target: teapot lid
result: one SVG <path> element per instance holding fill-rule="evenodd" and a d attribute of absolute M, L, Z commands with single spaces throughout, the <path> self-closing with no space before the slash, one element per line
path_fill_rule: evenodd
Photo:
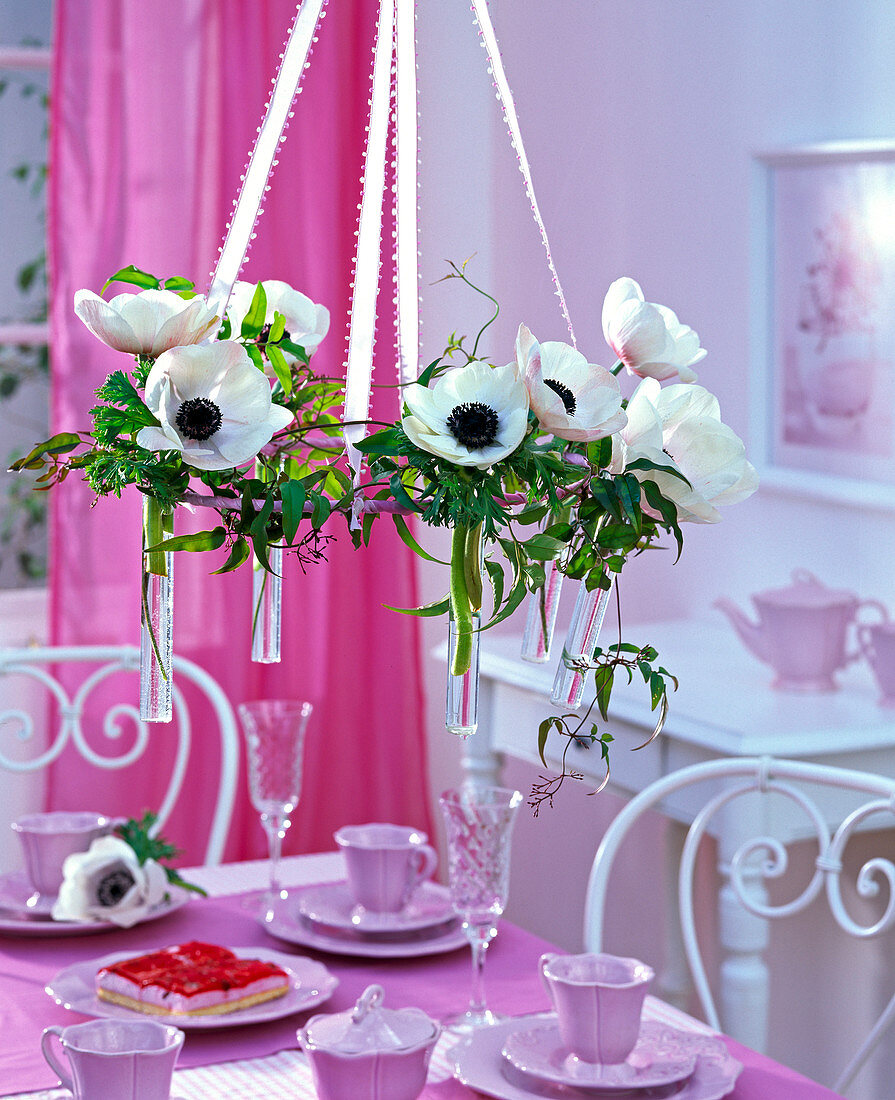
<path fill-rule="evenodd" d="M 397 1051 L 414 1047 L 431 1039 L 437 1030 L 437 1024 L 420 1009 L 412 1008 L 397 1010 L 383 1008 L 384 991 L 381 986 L 374 984 L 368 986 L 350 1011 L 329 1015 L 317 1016 L 309 1022 L 305 1030 L 306 1037 L 312 1046 L 349 1055 L 385 1051 Z"/>
<path fill-rule="evenodd" d="M 768 590 L 758 594 L 754 598 L 759 601 L 781 607 L 802 608 L 828 608 L 856 602 L 858 597 L 853 593 L 846 590 L 838 590 L 829 588 L 810 572 L 804 569 L 795 569 L 792 574 L 792 585 Z"/>

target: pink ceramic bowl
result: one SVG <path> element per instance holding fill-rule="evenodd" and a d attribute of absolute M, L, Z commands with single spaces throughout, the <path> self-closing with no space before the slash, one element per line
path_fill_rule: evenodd
<path fill-rule="evenodd" d="M 418 1009 L 389 1010 L 381 1008 L 383 992 L 380 986 L 369 986 L 353 1010 L 344 1013 L 314 1016 L 297 1034 L 300 1045 L 308 1055 L 319 1100 L 417 1100 L 425 1085 L 430 1058 L 440 1033 L 440 1025 Z"/>

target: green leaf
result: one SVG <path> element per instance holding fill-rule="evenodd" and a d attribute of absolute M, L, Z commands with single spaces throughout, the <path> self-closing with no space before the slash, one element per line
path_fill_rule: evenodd
<path fill-rule="evenodd" d="M 396 472 L 389 480 L 389 484 L 393 498 L 400 505 L 412 512 L 418 512 L 419 508 L 413 500 L 403 483 L 400 472 Z"/>
<path fill-rule="evenodd" d="M 386 605 L 386 609 L 394 612 L 421 617 L 435 617 L 448 613 L 450 606 L 450 597 L 446 596 L 441 600 L 415 608 L 399 608 Z"/>
<path fill-rule="evenodd" d="M 284 315 L 278 311 L 274 311 L 274 320 L 273 320 L 267 340 L 268 352 L 271 344 L 277 344 L 282 338 L 285 332 L 286 320 Z"/>
<path fill-rule="evenodd" d="M 331 514 L 331 505 L 329 500 L 321 494 L 314 494 L 311 521 L 312 525 L 316 530 L 320 530 Z"/>
<path fill-rule="evenodd" d="M 613 684 L 615 667 L 611 665 L 602 665 L 595 670 L 596 696 L 598 708 L 604 720 L 608 720 L 608 708 Z"/>
<path fill-rule="evenodd" d="M 505 576 L 503 568 L 499 563 L 486 558 L 483 563 L 491 585 L 493 597 L 493 607 L 494 611 L 498 610 L 502 601 L 505 582 Z"/>
<path fill-rule="evenodd" d="M 565 543 L 542 533 L 533 536 L 522 544 L 525 553 L 529 558 L 546 561 L 555 559 L 565 547 Z"/>
<path fill-rule="evenodd" d="M 266 293 L 262 283 L 258 283 L 255 290 L 250 307 L 243 319 L 240 331 L 241 338 L 253 339 L 259 335 L 265 324 L 267 307 Z"/>
<path fill-rule="evenodd" d="M 160 283 L 156 277 L 131 265 L 121 269 L 108 278 L 101 289 L 100 294 L 104 293 L 110 284 L 117 281 L 138 286 L 144 289 L 159 289 Z"/>
<path fill-rule="evenodd" d="M 178 294 L 183 295 L 184 292 L 189 292 L 194 290 L 196 284 L 182 276 L 175 276 L 166 279 L 164 283 L 164 288 Z"/>
<path fill-rule="evenodd" d="M 249 558 L 251 551 L 248 542 L 243 536 L 239 536 L 234 542 L 231 552 L 226 561 L 219 569 L 213 571 L 212 575 L 221 574 L 232 571 L 238 568 Z"/>
<path fill-rule="evenodd" d="M 292 371 L 279 347 L 269 343 L 266 347 L 267 357 L 285 394 L 289 396 L 292 392 L 293 384 Z"/>
<path fill-rule="evenodd" d="M 545 719 L 539 724 L 538 731 L 538 753 L 541 761 L 544 767 L 548 766 L 545 755 L 546 745 L 550 732 L 554 727 L 558 730 L 562 730 L 562 720 L 556 716 L 552 716 Z"/>
<path fill-rule="evenodd" d="M 651 695 L 651 709 L 655 709 L 665 695 L 665 686 L 663 678 L 657 672 L 653 672 L 650 678 L 649 683 Z"/>
<path fill-rule="evenodd" d="M 421 373 L 416 380 L 416 384 L 422 385 L 424 387 L 428 387 L 430 380 L 442 361 L 441 356 L 437 359 L 432 361 Z"/>
<path fill-rule="evenodd" d="M 378 431 L 358 442 L 357 449 L 366 455 L 392 455 L 398 453 L 401 438 L 395 428 L 389 428 Z"/>
<path fill-rule="evenodd" d="M 416 554 L 425 560 L 442 565 L 448 566 L 450 563 L 437 558 L 428 553 L 417 541 L 414 537 L 403 517 L 395 512 L 392 517 L 399 536 L 405 544 Z"/>
<path fill-rule="evenodd" d="M 245 349 L 255 366 L 263 373 L 264 369 L 264 358 L 260 350 L 255 343 L 245 344 Z"/>
<path fill-rule="evenodd" d="M 39 468 L 44 464 L 36 462 L 45 455 L 66 453 L 74 449 L 80 442 L 79 436 L 74 433 L 58 433 L 34 448 L 28 454 L 11 464 L 9 470 L 18 471 L 28 468 Z"/>
<path fill-rule="evenodd" d="M 217 526 L 211 530 L 181 535 L 166 539 L 155 545 L 145 548 L 144 554 L 160 551 L 174 551 L 205 552 L 220 548 L 226 540 L 227 532 L 223 526 Z"/>
<path fill-rule="evenodd" d="M 294 541 L 304 513 L 304 507 L 307 500 L 305 486 L 298 480 L 287 480 L 280 488 L 283 510 L 283 524 L 285 541 L 291 545 Z"/>

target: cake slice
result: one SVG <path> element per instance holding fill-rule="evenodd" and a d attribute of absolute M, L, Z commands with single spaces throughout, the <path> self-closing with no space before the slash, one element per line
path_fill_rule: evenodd
<path fill-rule="evenodd" d="M 224 1014 L 244 1009 L 285 995 L 290 987 L 289 974 L 273 962 L 237 957 L 231 950 L 215 945 L 193 941 L 101 967 L 96 976 L 96 993 L 100 999 L 146 1014 L 199 1016 Z"/>

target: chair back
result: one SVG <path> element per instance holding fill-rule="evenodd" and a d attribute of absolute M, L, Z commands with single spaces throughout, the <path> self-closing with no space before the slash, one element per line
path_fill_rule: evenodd
<path fill-rule="evenodd" d="M 53 763 L 69 745 L 85 760 L 99 770 L 110 771 L 126 768 L 152 750 L 151 726 L 140 719 L 137 702 L 123 701 L 109 704 L 103 695 L 100 706 L 107 706 L 101 725 L 104 751 L 98 751 L 86 736 L 82 721 L 90 698 L 111 677 L 124 672 L 137 673 L 140 657 L 137 646 L 89 646 L 0 649 L 0 767 L 23 776 L 39 773 Z M 187 681 L 203 696 L 213 711 L 220 740 L 220 761 L 217 791 L 204 858 L 206 865 L 220 864 L 233 812 L 239 761 L 239 739 L 233 708 L 221 688 L 211 676 L 191 660 L 174 655 L 173 722 L 165 731 L 170 728 L 176 737 L 171 771 L 154 830 L 162 830 L 182 792 L 192 744 L 192 718 L 182 686 Z M 24 677 L 29 686 L 37 685 L 37 691 L 27 691 L 27 707 L 10 705 L 9 677 Z M 50 730 L 44 743 L 38 744 L 41 717 L 33 712 L 46 703 L 55 704 L 44 709 L 58 718 L 54 729 Z M 73 665 L 85 666 L 75 689 L 69 686 L 73 678 L 62 670 Z M 133 733 L 123 751 L 114 751 L 126 730 Z"/>
<path fill-rule="evenodd" d="M 740 843 L 726 869 L 729 890 L 746 911 L 767 920 L 799 914 L 823 895 L 837 924 L 846 932 L 861 939 L 877 935 L 895 924 L 895 864 L 888 858 L 871 858 L 859 871 L 855 887 L 862 898 L 882 898 L 881 913 L 867 925 L 853 919 L 843 902 L 841 875 L 845 848 L 858 827 L 891 828 L 895 823 L 895 780 L 873 774 L 820 764 L 759 757 L 715 760 L 683 768 L 652 783 L 629 801 L 607 828 L 597 851 L 590 874 L 585 903 L 584 938 L 586 951 L 604 951 L 604 921 L 608 880 L 615 856 L 630 829 L 644 812 L 673 802 L 685 791 L 688 806 L 700 805 L 686 833 L 678 877 L 678 908 L 686 958 L 705 1019 L 715 1030 L 723 1030 L 697 938 L 694 909 L 694 874 L 699 846 L 706 833 L 719 826 L 719 818 L 735 801 L 750 796 L 749 814 L 756 830 Z M 784 903 L 770 904 L 758 886 L 765 879 L 781 877 L 788 865 L 786 847 L 778 836 L 761 832 L 780 817 L 754 810 L 755 795 L 781 797 L 805 819 L 804 835 L 816 838 L 817 848 L 812 878 L 798 896 Z M 895 997 L 891 998 L 861 1046 L 833 1085 L 837 1092 L 846 1087 L 862 1067 L 895 1016 Z M 827 824 L 829 815 L 818 804 L 818 788 L 834 788 L 841 792 L 857 792 L 848 799 L 848 808 L 835 830 Z M 691 789 L 699 784 L 706 790 L 694 799 Z"/>

